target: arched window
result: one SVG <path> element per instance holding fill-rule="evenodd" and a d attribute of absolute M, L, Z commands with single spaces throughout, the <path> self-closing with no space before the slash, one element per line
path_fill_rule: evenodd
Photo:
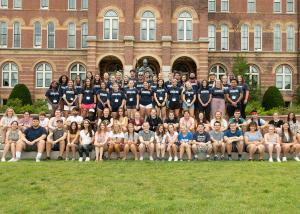
<path fill-rule="evenodd" d="M 86 67 L 83 65 L 79 63 L 72 65 L 71 69 L 70 70 L 70 76 L 72 80 L 76 80 L 75 79 L 78 74 L 79 76 L 80 74 L 81 80 L 84 80 L 86 76 Z"/>
<path fill-rule="evenodd" d="M 5 22 L 0 22 L 0 47 L 2 48 L 6 48 L 7 46 L 7 23 Z"/>
<path fill-rule="evenodd" d="M 229 50 L 229 30 L 227 25 L 226 24 L 222 24 L 221 27 L 221 49 L 222 51 L 226 51 Z"/>
<path fill-rule="evenodd" d="M 208 25 L 208 31 L 209 45 L 209 49 L 210 51 L 215 50 L 216 50 L 216 29 L 215 25 L 210 25 L 212 24 Z"/>
<path fill-rule="evenodd" d="M 141 40 L 155 40 L 156 38 L 156 23 L 155 16 L 151 11 L 147 11 L 143 13 L 141 20 Z"/>
<path fill-rule="evenodd" d="M 49 22 L 47 26 L 47 47 L 50 48 L 55 48 L 55 27 L 53 22 Z"/>
<path fill-rule="evenodd" d="M 281 90 L 291 90 L 292 88 L 292 71 L 290 67 L 286 65 L 280 65 L 276 70 L 276 87 Z"/>
<path fill-rule="evenodd" d="M 221 79 L 222 77 L 222 76 L 226 75 L 226 70 L 222 65 L 218 64 L 214 65 L 213 65 L 210 70 L 210 73 L 215 73 L 215 74 L 217 78 L 217 79 Z"/>
<path fill-rule="evenodd" d="M 87 48 L 88 46 L 87 42 L 88 32 L 88 25 L 87 23 L 83 23 L 81 27 L 81 47 L 83 48 Z"/>
<path fill-rule="evenodd" d="M 119 20 L 118 15 L 115 11 L 111 10 L 110 10 L 106 12 L 104 16 L 104 36 L 103 36 L 105 40 L 117 40 L 118 38 L 119 24 Z"/>
<path fill-rule="evenodd" d="M 68 48 L 76 48 L 76 27 L 75 23 L 71 22 L 70 24 L 69 22 L 68 29 Z"/>
<path fill-rule="evenodd" d="M 287 33 L 286 31 L 287 36 L 286 41 L 286 45 L 287 51 L 291 52 L 295 51 L 295 33 L 294 26 L 291 25 L 287 27 Z"/>
<path fill-rule="evenodd" d="M 248 25 L 244 24 L 241 27 L 241 50 L 244 51 L 248 51 L 249 49 L 249 30 Z"/>
<path fill-rule="evenodd" d="M 41 48 L 42 44 L 42 32 L 41 23 L 37 21 L 37 22 L 34 23 L 34 48 Z"/>
<path fill-rule="evenodd" d="M 2 68 L 2 86 L 5 87 L 14 87 L 17 83 L 18 85 L 18 66 L 16 64 L 12 62 L 7 62 L 9 63 L 5 63 Z"/>
<path fill-rule="evenodd" d="M 255 86 L 259 85 L 259 70 L 257 66 L 255 65 L 249 65 L 249 71 L 245 74 L 247 75 L 249 79 L 249 83 L 251 86 Z"/>
<path fill-rule="evenodd" d="M 14 22 L 13 27 L 13 47 L 16 48 L 20 48 L 21 46 L 21 30 L 20 23 L 18 22 Z"/>
<path fill-rule="evenodd" d="M 193 34 L 192 27 L 192 15 L 188 12 L 185 11 L 181 13 L 180 14 L 178 18 L 178 40 L 181 41 L 192 41 Z"/>
<path fill-rule="evenodd" d="M 281 51 L 282 47 L 282 39 L 281 26 L 278 24 L 276 24 L 274 28 L 274 51 Z"/>
<path fill-rule="evenodd" d="M 52 79 L 52 70 L 51 66 L 47 63 L 41 63 L 36 66 L 36 88 L 46 88 L 50 86 Z"/>

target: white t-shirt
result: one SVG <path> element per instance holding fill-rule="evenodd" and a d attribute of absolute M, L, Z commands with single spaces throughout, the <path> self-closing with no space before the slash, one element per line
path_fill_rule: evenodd
<path fill-rule="evenodd" d="M 114 135 L 113 131 L 110 131 L 109 134 L 109 136 L 111 139 L 116 138 L 124 139 L 124 137 L 125 137 L 123 132 L 115 134 Z"/>
<path fill-rule="evenodd" d="M 68 123 L 76 122 L 77 124 L 81 124 L 83 120 L 83 117 L 78 115 L 77 117 L 76 115 L 76 117 L 72 115 L 68 117 L 67 120 Z"/>
<path fill-rule="evenodd" d="M 172 136 L 171 136 L 169 132 L 166 133 L 166 140 L 170 141 L 174 141 L 174 138 L 175 140 L 177 136 L 178 138 L 178 132 L 175 131 Z"/>
<path fill-rule="evenodd" d="M 40 126 L 42 127 L 46 127 L 48 125 L 49 121 L 49 119 L 48 118 L 44 118 L 44 120 L 40 120 Z"/>
<path fill-rule="evenodd" d="M 83 131 L 82 129 L 80 132 L 80 135 L 82 142 L 83 145 L 91 144 L 92 142 L 92 137 L 90 137 L 89 133 L 85 133 L 84 129 Z M 94 131 L 92 131 L 92 136 L 94 136 Z"/>

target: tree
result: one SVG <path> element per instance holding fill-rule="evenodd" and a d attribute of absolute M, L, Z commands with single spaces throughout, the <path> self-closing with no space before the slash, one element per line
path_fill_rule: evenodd
<path fill-rule="evenodd" d="M 264 110 L 269 110 L 278 107 L 284 107 L 284 100 L 282 95 L 277 87 L 273 86 L 272 86 L 268 88 L 263 97 L 262 106 L 266 109 Z"/>
<path fill-rule="evenodd" d="M 7 101 L 15 99 L 19 99 L 22 103 L 22 105 L 32 105 L 32 101 L 31 94 L 29 90 L 26 85 L 22 84 L 17 84 L 13 89 Z"/>

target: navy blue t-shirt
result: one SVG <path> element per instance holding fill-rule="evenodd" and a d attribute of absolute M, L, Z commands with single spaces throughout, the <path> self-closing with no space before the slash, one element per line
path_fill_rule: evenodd
<path fill-rule="evenodd" d="M 101 101 L 104 103 L 107 101 L 108 97 L 108 92 L 106 90 L 100 89 L 97 94 L 98 95 L 99 95 Z"/>
<path fill-rule="evenodd" d="M 243 84 L 241 84 L 237 86 L 237 87 L 241 89 L 243 93 L 243 99 L 241 100 L 245 100 L 247 90 L 248 92 L 249 90 L 249 86 L 245 83 Z"/>
<path fill-rule="evenodd" d="M 49 99 L 52 104 L 58 104 L 61 96 L 60 95 L 59 91 L 57 90 L 55 91 L 51 89 L 48 89 L 46 92 L 45 96 Z"/>
<path fill-rule="evenodd" d="M 164 88 L 160 88 L 162 87 L 158 88 L 154 91 L 154 92 L 158 101 L 160 102 L 158 103 L 163 103 L 165 99 L 166 93 L 167 95 L 167 90 Z"/>
<path fill-rule="evenodd" d="M 209 133 L 205 132 L 201 133 L 199 132 L 195 132 L 193 136 L 193 140 L 197 141 L 195 142 L 206 143 L 211 140 L 210 137 Z"/>
<path fill-rule="evenodd" d="M 179 102 L 180 100 L 181 89 L 177 87 L 173 88 L 175 87 L 171 87 L 168 92 L 169 98 L 170 103 L 175 102 Z"/>
<path fill-rule="evenodd" d="M 30 127 L 28 128 L 24 131 L 25 138 L 29 141 L 33 141 L 45 134 L 46 136 L 47 134 L 47 133 L 46 129 L 40 126 L 37 128 Z"/>
<path fill-rule="evenodd" d="M 203 88 L 199 90 L 198 93 L 200 96 L 201 101 L 205 104 L 206 103 L 209 101 L 210 93 L 211 95 L 211 90 L 208 88 Z"/>
<path fill-rule="evenodd" d="M 144 82 L 142 81 L 143 82 L 137 81 L 136 84 L 136 88 L 139 92 L 143 87 L 144 89 Z"/>
<path fill-rule="evenodd" d="M 213 87 L 211 91 L 212 91 L 212 98 L 224 99 L 224 90 L 220 88 Z"/>
<path fill-rule="evenodd" d="M 149 90 L 145 89 L 141 89 L 140 94 L 139 92 L 140 96 L 140 104 L 145 106 L 151 104 L 152 102 L 152 92 Z"/>
<path fill-rule="evenodd" d="M 168 92 L 169 90 L 172 86 L 172 82 L 168 80 L 168 81 L 165 82 L 165 88 Z"/>
<path fill-rule="evenodd" d="M 91 87 L 91 89 L 84 89 L 82 95 L 82 103 L 85 104 L 93 104 L 94 102 L 94 91 Z"/>
<path fill-rule="evenodd" d="M 125 91 L 126 101 L 126 106 L 136 106 L 137 104 L 137 97 L 138 93 L 139 93 L 137 89 L 135 88 L 129 89 L 129 88 Z"/>
<path fill-rule="evenodd" d="M 118 107 L 122 105 L 122 101 L 126 98 L 125 97 L 124 93 L 120 91 L 116 92 L 113 92 L 113 91 L 109 93 L 110 106 L 111 105 L 113 107 Z"/>
<path fill-rule="evenodd" d="M 190 82 L 192 87 L 195 92 L 197 92 L 198 91 L 200 87 L 200 83 L 196 80 L 191 80 L 188 82 Z"/>
<path fill-rule="evenodd" d="M 72 88 L 67 87 L 64 92 L 65 97 L 66 95 L 66 100 L 70 103 L 74 101 L 75 100 L 75 96 L 77 95 L 76 91 Z"/>
<path fill-rule="evenodd" d="M 59 92 L 62 97 L 63 94 L 65 89 L 68 87 L 67 84 L 61 84 L 63 85 L 59 85 Z"/>
<path fill-rule="evenodd" d="M 227 91 L 226 93 L 228 94 L 230 99 L 234 102 L 236 102 L 240 97 L 241 92 L 242 94 L 242 89 L 241 89 L 237 87 L 233 88 L 234 87 L 230 87 Z"/>
<path fill-rule="evenodd" d="M 153 82 L 150 86 L 153 93 L 157 88 L 157 84 Z"/>
<path fill-rule="evenodd" d="M 93 86 L 94 94 L 98 94 L 99 90 L 101 89 L 100 85 L 95 85 Z"/>
<path fill-rule="evenodd" d="M 82 85 L 75 85 L 74 88 L 75 89 L 77 94 L 80 95 L 78 94 L 82 94 L 83 89 Z"/>
<path fill-rule="evenodd" d="M 186 96 L 185 97 L 186 102 L 190 104 L 192 102 L 196 95 L 195 91 L 193 89 L 191 90 L 186 90 L 182 93 Z"/>

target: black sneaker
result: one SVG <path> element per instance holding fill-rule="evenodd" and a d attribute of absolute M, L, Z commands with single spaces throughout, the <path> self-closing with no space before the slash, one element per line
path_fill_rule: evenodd
<path fill-rule="evenodd" d="M 57 160 L 63 160 L 63 159 L 60 155 Z"/>
<path fill-rule="evenodd" d="M 215 154 L 214 159 L 215 161 L 219 159 L 220 158 L 216 155 Z"/>
<path fill-rule="evenodd" d="M 46 160 L 51 160 L 51 158 L 50 157 L 46 157 Z"/>

